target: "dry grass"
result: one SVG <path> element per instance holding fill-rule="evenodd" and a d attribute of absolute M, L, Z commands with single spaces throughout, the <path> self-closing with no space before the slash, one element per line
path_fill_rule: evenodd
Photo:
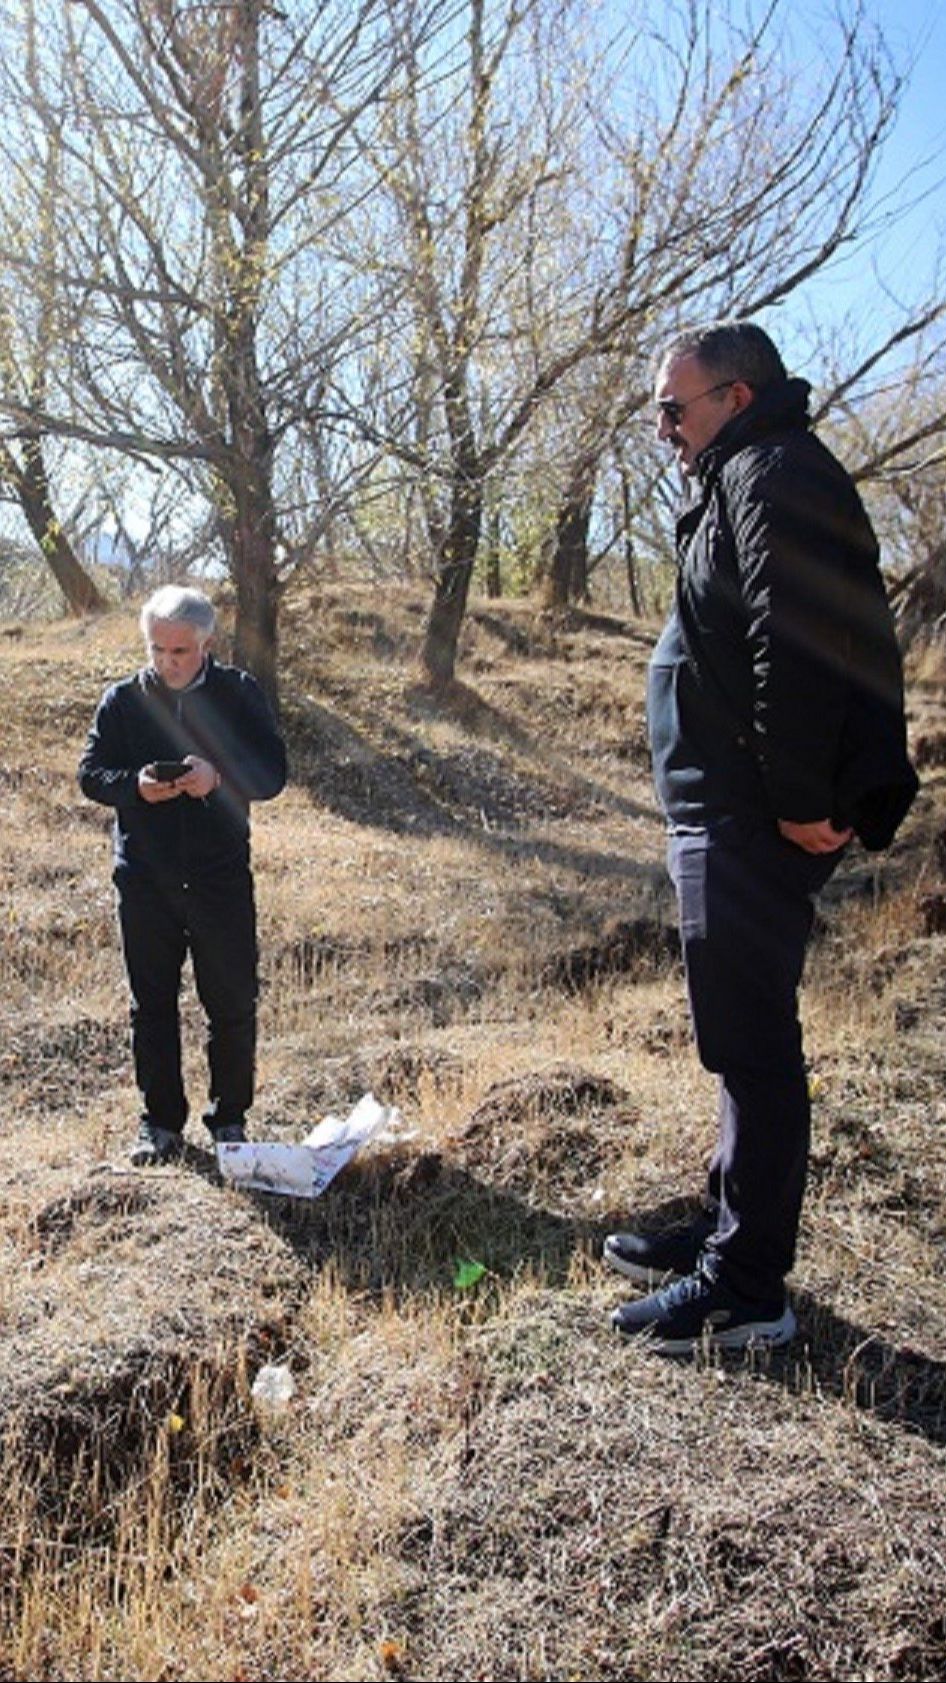
<path fill-rule="evenodd" d="M 538 618 L 526 604 L 474 605 L 465 634 L 462 685 L 437 705 L 413 677 L 421 598 L 328 589 L 289 604 L 284 645 L 293 785 L 254 825 L 264 967 L 256 1136 L 298 1139 L 319 1116 L 371 1090 L 401 1107 L 412 1138 L 365 1154 L 311 1207 L 225 1189 L 198 1130 L 180 1168 L 135 1174 L 122 1163 L 136 1113 L 108 869 L 108 819 L 77 796 L 73 768 L 100 688 L 139 659 L 133 617 L 31 628 L 0 642 L 0 919 L 0 1129 L 0 1425 L 7 1497 L 0 1522 L 0 1678 L 908 1679 L 946 1676 L 944 1492 L 946 1425 L 944 930 L 946 926 L 946 673 L 929 654 L 910 685 L 925 791 L 895 851 L 879 863 L 852 857 L 825 904 L 804 1000 L 817 1129 L 794 1293 L 801 1337 L 779 1356 L 669 1362 L 612 1342 L 606 1314 L 621 1293 L 597 1261 L 601 1235 L 630 1209 L 655 1212 L 696 1191 L 712 1131 L 712 1091 L 691 1050 L 643 736 L 643 673 L 651 632 L 611 620 Z M 298 1389 L 283 1419 L 257 1418 L 249 1386 L 263 1360 L 288 1361 Z M 202 1028 L 189 988 L 185 1003 L 191 1097 L 202 1099 Z M 484 1265 L 474 1288 L 457 1287 L 459 1262 Z"/>

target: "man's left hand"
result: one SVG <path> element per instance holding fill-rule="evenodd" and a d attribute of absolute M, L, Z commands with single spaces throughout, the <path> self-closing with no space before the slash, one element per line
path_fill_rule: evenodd
<path fill-rule="evenodd" d="M 779 831 L 785 839 L 807 852 L 815 854 L 835 852 L 847 844 L 853 836 L 853 829 L 836 830 L 829 819 L 801 823 L 779 819 L 778 824 Z"/>
<path fill-rule="evenodd" d="M 189 796 L 196 799 L 203 799 L 219 786 L 218 772 L 212 763 L 192 755 L 187 755 L 186 762 L 190 768 L 186 776 L 178 780 L 176 787 Z"/>

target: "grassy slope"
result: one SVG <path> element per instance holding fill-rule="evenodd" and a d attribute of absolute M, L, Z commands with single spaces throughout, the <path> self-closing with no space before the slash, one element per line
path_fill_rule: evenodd
<path fill-rule="evenodd" d="M 519 604 L 474 605 L 455 693 L 439 706 L 413 680 L 421 597 L 326 589 L 288 604 L 284 654 L 293 786 L 255 819 L 264 980 L 256 1136 L 292 1139 L 369 1088 L 400 1107 L 412 1137 L 364 1156 L 312 1207 L 238 1195 L 220 1186 L 197 1120 L 182 1168 L 136 1175 L 121 1160 L 136 1117 L 108 872 L 107 818 L 77 797 L 73 768 L 100 688 L 139 659 L 132 617 L 25 630 L 0 638 L 2 959 L 0 1390 L 8 1497 L 0 1527 L 0 1676 L 47 1678 L 922 1678 L 946 1674 L 943 1514 L 946 1372 L 943 966 L 946 853 L 942 672 L 932 663 L 911 684 L 914 736 L 927 763 L 924 794 L 895 852 L 879 864 L 852 857 L 825 904 L 804 1001 L 817 1130 L 794 1292 L 801 1337 L 779 1357 L 667 1363 L 612 1341 L 606 1315 L 622 1291 L 597 1262 L 601 1234 L 630 1209 L 653 1212 L 696 1190 L 712 1134 L 713 1092 L 690 1046 L 643 737 L 642 693 L 649 634 L 612 619 L 553 625 Z M 288 1360 L 298 1387 L 285 1418 L 257 1421 L 247 1387 L 264 1358 Z M 184 1011 L 195 1113 L 203 1086 L 200 1020 L 188 987 Z M 453 1284 L 462 1260 L 486 1265 L 474 1289 Z"/>

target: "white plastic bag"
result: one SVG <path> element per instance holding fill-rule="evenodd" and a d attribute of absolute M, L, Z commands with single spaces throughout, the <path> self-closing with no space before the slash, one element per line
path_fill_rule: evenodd
<path fill-rule="evenodd" d="M 283 1415 L 295 1393 L 295 1382 L 289 1369 L 286 1365 L 268 1364 L 260 1369 L 252 1385 L 251 1392 L 254 1405 L 259 1412 L 274 1416 Z"/>

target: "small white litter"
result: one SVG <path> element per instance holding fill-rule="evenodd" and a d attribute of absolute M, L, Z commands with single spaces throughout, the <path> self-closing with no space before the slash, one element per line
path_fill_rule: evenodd
<path fill-rule="evenodd" d="M 258 1411 L 274 1416 L 284 1413 L 295 1393 L 295 1383 L 289 1368 L 284 1365 L 266 1365 L 260 1369 L 253 1383 L 251 1393 L 254 1405 Z"/>
<path fill-rule="evenodd" d="M 371 1140 L 383 1134 L 392 1139 L 397 1138 L 402 1119 L 396 1107 L 384 1106 L 370 1093 L 364 1095 L 345 1119 L 329 1115 L 319 1122 L 299 1145 L 272 1141 L 219 1144 L 217 1148 L 218 1165 L 223 1176 L 238 1187 L 282 1195 L 313 1199 L 319 1196 L 351 1158 Z"/>

